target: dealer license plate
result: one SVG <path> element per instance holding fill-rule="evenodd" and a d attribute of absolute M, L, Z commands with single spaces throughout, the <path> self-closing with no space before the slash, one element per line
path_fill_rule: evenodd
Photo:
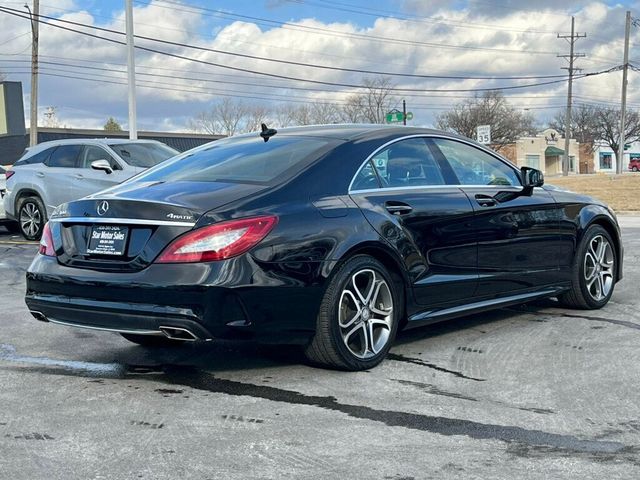
<path fill-rule="evenodd" d="M 108 255 L 119 256 L 124 255 L 126 247 L 126 242 L 128 234 L 128 227 L 105 225 L 92 227 L 87 253 L 97 255 Z"/>

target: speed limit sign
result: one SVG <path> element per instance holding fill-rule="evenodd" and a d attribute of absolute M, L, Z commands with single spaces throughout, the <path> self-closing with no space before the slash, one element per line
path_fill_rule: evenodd
<path fill-rule="evenodd" d="M 481 126 L 477 126 L 477 141 L 482 144 L 490 144 L 491 142 L 491 126 L 489 125 L 479 125 Z"/>

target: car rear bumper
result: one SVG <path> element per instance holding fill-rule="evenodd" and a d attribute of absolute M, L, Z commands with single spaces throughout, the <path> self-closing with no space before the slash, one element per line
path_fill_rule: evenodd
<path fill-rule="evenodd" d="M 304 284 L 282 275 L 275 277 L 273 269 L 283 270 L 272 264 L 259 268 L 246 256 L 226 261 L 197 264 L 176 264 L 152 265 L 141 271 L 125 273 L 107 272 L 67 267 L 58 263 L 56 258 L 37 255 L 27 272 L 27 290 L 25 301 L 32 314 L 39 320 L 79 327 L 128 333 L 149 334 L 161 334 L 166 327 L 187 330 L 197 339 L 228 338 L 242 338 L 281 343 L 305 343 L 313 333 L 322 292 L 319 284 Z"/>

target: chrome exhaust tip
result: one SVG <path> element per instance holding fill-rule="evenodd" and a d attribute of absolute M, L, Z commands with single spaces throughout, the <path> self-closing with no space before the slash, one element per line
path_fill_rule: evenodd
<path fill-rule="evenodd" d="M 164 326 L 159 326 L 159 330 L 167 337 L 171 339 L 185 341 L 194 341 L 198 340 L 198 337 L 188 329 L 180 327 Z"/>
<path fill-rule="evenodd" d="M 30 312 L 35 319 L 42 322 L 49 322 L 49 321 L 45 315 L 42 312 L 30 310 Z"/>

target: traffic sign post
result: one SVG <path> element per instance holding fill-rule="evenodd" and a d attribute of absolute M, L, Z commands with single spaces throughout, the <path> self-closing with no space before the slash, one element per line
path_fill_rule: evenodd
<path fill-rule="evenodd" d="M 477 141 L 482 144 L 491 144 L 491 125 L 481 125 L 477 127 L 476 131 L 477 137 Z"/>

